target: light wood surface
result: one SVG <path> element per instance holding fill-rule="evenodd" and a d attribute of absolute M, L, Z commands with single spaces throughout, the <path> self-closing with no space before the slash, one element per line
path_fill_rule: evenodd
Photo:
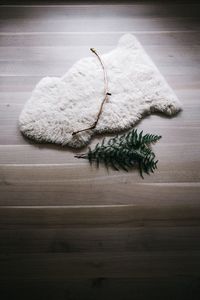
<path fill-rule="evenodd" d="M 85 5 L 81 1 L 75 5 L 62 3 L 47 5 L 0 5 L 0 207 L 0 296 L 1 300 L 14 299 L 94 300 L 130 299 L 195 300 L 200 298 L 200 153 L 200 4 L 191 2 L 164 4 L 157 1 L 131 4 L 105 5 Z M 137 171 L 125 172 L 108 171 L 103 167 L 90 167 L 87 161 L 77 160 L 73 155 L 79 151 L 53 145 L 37 144 L 24 138 L 20 133 L 18 127 L 18 118 L 23 106 L 35 85 L 43 76 L 61 76 L 77 60 L 90 54 L 89 47 L 95 47 L 102 53 L 111 50 L 124 32 L 130 32 L 135 34 L 182 102 L 185 109 L 174 118 L 167 118 L 160 115 L 150 115 L 136 125 L 139 129 L 162 135 L 162 138 L 154 148 L 159 160 L 158 169 L 155 174 L 141 179 Z M 103 137 L 94 137 L 93 145 Z"/>

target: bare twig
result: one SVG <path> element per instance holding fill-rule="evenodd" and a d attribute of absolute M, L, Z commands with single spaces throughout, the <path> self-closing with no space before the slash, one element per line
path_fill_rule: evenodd
<path fill-rule="evenodd" d="M 104 65 L 102 60 L 94 48 L 90 48 L 90 49 L 97 57 L 100 62 L 101 65 L 103 70 L 104 76 L 104 97 L 100 107 L 99 111 L 97 115 L 96 121 L 90 126 L 86 128 L 76 131 L 75 131 L 71 134 L 74 135 L 81 132 L 93 129 L 95 128 L 99 120 L 101 114 L 103 110 L 103 107 L 105 103 L 108 99 L 111 94 L 112 93 L 108 92 L 108 84 L 107 73 Z"/>

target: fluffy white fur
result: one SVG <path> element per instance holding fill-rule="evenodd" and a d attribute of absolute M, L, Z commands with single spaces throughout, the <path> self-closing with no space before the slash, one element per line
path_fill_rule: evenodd
<path fill-rule="evenodd" d="M 181 109 L 181 105 L 176 96 L 135 37 L 130 34 L 125 34 L 120 39 L 116 48 L 110 52 L 101 56 L 107 70 L 109 85 L 109 90 L 112 94 L 103 108 L 103 112 L 95 129 L 72 136 L 72 132 L 78 130 L 85 128 L 94 123 L 101 103 L 103 98 L 104 85 L 102 68 L 96 56 L 92 53 L 90 57 L 81 59 L 70 68 L 65 75 L 60 78 L 56 77 L 45 77 L 36 85 L 31 97 L 27 102 L 20 116 L 19 120 L 20 130 L 28 137 L 40 142 L 51 142 L 74 147 L 80 147 L 88 144 L 93 134 L 96 133 L 115 132 L 132 127 L 144 115 L 155 111 L 159 111 L 169 115 L 173 115 Z"/>

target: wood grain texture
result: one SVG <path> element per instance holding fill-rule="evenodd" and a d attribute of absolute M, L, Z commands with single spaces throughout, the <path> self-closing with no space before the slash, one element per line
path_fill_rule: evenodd
<path fill-rule="evenodd" d="M 199 212 L 200 208 L 199 204 L 194 203 L 188 204 L 183 203 L 182 205 L 177 204 L 171 205 L 165 204 L 157 205 L 157 201 L 150 201 L 150 203 L 144 203 L 145 201 L 141 204 L 123 205 L 108 205 L 68 206 L 34 206 L 30 207 L 20 206 L 2 206 L 0 212 L 2 228 L 20 228 L 22 225 L 28 228 L 33 226 L 38 227 L 47 226 L 56 228 L 65 227 L 74 228 L 84 227 L 82 228 L 93 227 L 115 227 L 117 228 L 141 226 L 175 226 L 176 224 L 179 226 L 190 225 L 199 226 Z"/>
<path fill-rule="evenodd" d="M 35 228 L 30 226 L 24 229 L 22 225 L 20 229 L 21 230 L 11 229 L 0 230 L 0 254 L 10 254 L 51 253 L 87 253 L 96 251 L 101 252 L 107 252 L 111 253 L 128 251 L 133 253 L 139 251 L 145 251 L 149 252 L 160 251 L 169 251 L 172 249 L 171 245 L 173 244 L 173 249 L 177 251 L 188 251 L 192 248 L 196 251 L 200 251 L 200 240 L 196 238 L 200 233 L 200 227 L 196 226 L 189 226 L 185 227 L 175 226 L 166 226 L 162 227 L 154 226 L 126 227 L 122 228 L 110 227 L 104 227 L 94 228 L 90 227 L 68 228 L 49 228 L 44 225 L 43 228 Z M 23 248 L 20 246 L 23 241 Z"/>
<path fill-rule="evenodd" d="M 177 275 L 182 276 L 199 276 L 200 260 L 199 255 L 200 257 L 199 251 L 182 252 L 182 253 L 174 251 L 167 253 L 156 251 L 152 253 L 149 252 L 143 253 L 139 251 L 138 253 L 127 252 L 115 253 L 89 253 L 79 254 L 75 253 L 59 254 L 60 253 L 52 254 L 43 253 L 36 254 L 22 255 L 18 254 L 12 255 L 0 255 L 0 260 L 2 268 L 0 279 L 2 284 L 8 281 L 17 283 L 22 281 L 29 284 L 42 283 L 48 281 L 49 283 L 62 282 L 69 279 L 86 279 L 98 277 L 119 278 L 123 275 L 123 278 L 148 278 L 150 277 L 155 279 L 160 278 L 166 278 Z M 12 260 L 12 266 L 9 264 L 8 260 Z M 30 274 L 30 268 L 31 270 L 31 277 Z M 190 255 L 188 259 L 188 254 Z"/>
<path fill-rule="evenodd" d="M 21 5 L 1 5 L 0 11 L 0 211 L 0 299 L 5 300 L 11 299 L 66 300 L 134 300 L 160 299 L 165 300 L 200 300 L 200 242 L 199 238 L 200 230 L 200 81 L 199 65 L 200 61 L 200 3 L 146 1 L 134 3 L 118 1 L 118 5 L 107 5 L 90 5 L 80 1 L 74 5 L 68 1 L 56 3 L 50 0 L 48 5 L 36 0 L 35 5 L 29 5 L 23 1 L 18 1 Z M 89 55 L 89 47 L 96 47 L 102 53 L 109 51 L 115 46 L 120 36 L 127 31 L 135 34 L 182 102 L 184 110 L 174 118 L 166 118 L 160 114 L 148 116 L 136 125 L 139 129 L 162 135 L 162 139 L 153 147 L 159 160 L 157 172 L 143 180 L 135 170 L 128 173 L 109 170 L 89 166 L 88 161 L 74 159 L 74 153 L 86 151 L 87 149 L 79 151 L 48 144 L 40 145 L 26 139 L 20 133 L 18 127 L 18 118 L 24 104 L 29 97 L 36 83 L 44 76 L 61 76 L 76 61 L 82 57 Z M 92 147 L 103 138 L 97 135 L 92 141 Z"/>
<path fill-rule="evenodd" d="M 47 282 L 37 283 L 34 288 L 30 283 L 21 283 L 12 284 L 12 290 L 8 286 L 0 287 L 1 296 L 5 299 L 12 299 L 13 295 L 13 291 L 21 298 L 33 300 L 38 299 L 46 299 L 54 300 L 56 295 L 60 300 L 73 299 L 87 299 L 83 297 L 86 295 L 88 300 L 100 300 L 104 299 L 108 300 L 113 299 L 127 300 L 137 296 L 139 300 L 146 298 L 146 295 L 151 295 L 152 299 L 159 299 L 161 296 L 163 300 L 176 299 L 181 299 L 186 300 L 190 299 L 194 300 L 198 300 L 198 296 L 200 291 L 199 286 L 199 282 L 196 278 L 192 278 L 180 276 L 176 276 L 174 277 L 170 276 L 167 278 L 144 278 L 116 278 L 100 277 L 84 279 L 68 279 L 63 282 L 53 282 L 49 283 Z"/>

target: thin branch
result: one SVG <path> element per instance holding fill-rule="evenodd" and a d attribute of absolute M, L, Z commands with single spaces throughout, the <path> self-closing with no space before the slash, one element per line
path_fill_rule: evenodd
<path fill-rule="evenodd" d="M 81 132 L 93 129 L 95 128 L 98 122 L 100 117 L 103 110 L 103 107 L 105 103 L 108 99 L 111 94 L 112 93 L 108 92 L 108 84 L 107 73 L 104 64 L 102 60 L 94 48 L 90 48 L 90 49 L 97 57 L 100 62 L 101 65 L 103 70 L 104 76 L 104 97 L 100 107 L 99 111 L 97 115 L 96 121 L 90 126 L 86 128 L 76 131 L 75 131 L 71 134 L 74 135 Z"/>

